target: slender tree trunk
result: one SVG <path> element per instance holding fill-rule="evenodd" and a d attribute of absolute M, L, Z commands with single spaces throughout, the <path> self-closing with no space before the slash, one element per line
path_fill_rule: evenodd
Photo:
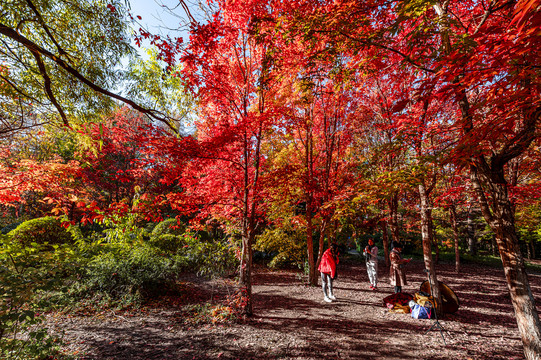
<path fill-rule="evenodd" d="M 241 286 L 242 295 L 245 299 L 244 310 L 243 310 L 245 315 L 250 316 L 253 314 L 252 299 L 252 281 L 251 277 L 252 273 L 252 254 L 253 232 L 247 228 L 243 229 L 242 240 L 242 250 L 240 268 L 240 277 L 239 282 Z"/>
<path fill-rule="evenodd" d="M 259 173 L 260 169 L 260 155 L 262 132 L 261 126 L 255 136 L 256 140 L 253 144 L 248 133 L 245 129 L 243 146 L 244 158 L 244 171 L 243 176 L 244 178 L 242 224 L 242 249 L 239 280 L 243 294 L 241 294 L 245 300 L 244 309 L 245 316 L 253 316 L 252 295 L 252 276 L 253 254 L 252 246 L 255 238 L 257 198 Z M 250 176 L 250 169 L 253 169 L 253 177 Z M 262 111 L 261 97 L 260 99 L 260 111 Z"/>
<path fill-rule="evenodd" d="M 318 250 L 318 254 L 316 264 L 316 268 L 318 268 L 320 264 L 324 250 L 325 234 L 326 236 L 327 228 L 327 221 L 323 219 L 323 222 L 320 228 L 320 233 Z"/>
<path fill-rule="evenodd" d="M 496 237 L 493 233 L 492 238 L 492 255 L 494 256 L 498 256 L 498 246 L 496 241 Z"/>
<path fill-rule="evenodd" d="M 306 205 L 307 210 L 306 214 L 307 228 L 307 251 L 309 271 L 309 284 L 315 286 L 319 285 L 318 284 L 317 269 L 315 265 L 315 259 L 313 245 L 313 222 L 311 202 L 309 198 L 307 198 L 307 207 Z"/>
<path fill-rule="evenodd" d="M 459 234 L 457 220 L 456 206 L 453 203 L 449 208 L 452 229 L 453 231 L 454 242 L 455 256 L 455 269 L 456 273 L 460 273 L 460 261 L 459 238 Z"/>
<path fill-rule="evenodd" d="M 389 220 L 388 224 L 391 232 L 392 241 L 400 242 L 399 232 L 398 219 L 398 193 L 394 193 L 388 200 L 389 211 L 390 213 Z"/>
<path fill-rule="evenodd" d="M 244 170 L 244 177 L 243 202 L 242 225 L 242 245 L 239 282 L 241 287 L 241 295 L 245 301 L 243 311 L 246 316 L 250 316 L 253 314 L 252 301 L 252 281 L 251 277 L 252 273 L 252 246 L 254 234 L 252 223 L 249 218 L 250 212 L 250 208 L 249 204 L 250 196 L 249 178 L 248 167 L 246 166 Z M 245 145 L 245 152 L 246 154 L 247 145 Z"/>
<path fill-rule="evenodd" d="M 433 236 L 432 235 L 433 240 L 433 244 L 435 248 L 435 257 L 434 262 L 436 265 L 439 264 L 440 256 L 440 247 L 438 242 L 437 239 L 433 238 Z"/>
<path fill-rule="evenodd" d="M 313 195 L 311 192 L 313 188 L 313 183 L 314 179 L 313 172 L 314 161 L 313 156 L 313 137 L 311 125 L 308 125 L 306 129 L 306 138 L 304 150 L 306 177 L 304 178 L 306 197 L 305 195 L 307 214 L 306 212 L 307 228 L 307 253 L 309 265 L 309 284 L 317 287 L 318 281 L 317 270 L 319 263 L 314 263 L 315 259 L 313 245 L 313 215 L 314 210 L 313 205 Z M 311 119 L 313 116 L 311 108 L 306 108 L 306 116 Z"/>
<path fill-rule="evenodd" d="M 477 254 L 477 241 L 475 237 L 475 233 L 473 225 L 472 216 L 472 207 L 471 205 L 468 209 L 468 215 L 467 219 L 466 230 L 468 242 L 468 251 L 470 255 L 476 256 Z"/>
<path fill-rule="evenodd" d="M 441 313 L 441 295 L 437 278 L 437 276 L 432 257 L 432 251 L 431 247 L 432 243 L 431 233 L 432 221 L 430 205 L 429 199 L 429 195 L 424 184 L 420 184 L 418 187 L 419 191 L 421 212 L 421 230 L 425 268 L 429 271 L 427 275 L 431 285 L 433 284 L 432 293 L 436 302 L 436 309 L 440 315 Z"/>
<path fill-rule="evenodd" d="M 387 230 L 387 224 L 385 221 L 381 221 L 380 223 L 382 234 L 382 239 L 384 251 L 385 263 L 386 268 L 390 268 L 389 255 L 389 242 Z"/>

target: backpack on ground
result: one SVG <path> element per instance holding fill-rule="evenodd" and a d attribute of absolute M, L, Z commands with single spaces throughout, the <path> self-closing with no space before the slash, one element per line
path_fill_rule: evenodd
<path fill-rule="evenodd" d="M 431 319 L 432 317 L 432 308 L 419 305 L 420 304 L 415 304 L 412 309 L 411 314 L 412 318 L 419 319 Z"/>

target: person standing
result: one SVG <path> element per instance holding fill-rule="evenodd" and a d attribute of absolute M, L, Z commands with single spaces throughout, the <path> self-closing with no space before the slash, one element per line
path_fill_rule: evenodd
<path fill-rule="evenodd" d="M 321 273 L 322 285 L 324 296 L 324 302 L 331 302 L 336 299 L 333 293 L 333 281 L 336 277 L 336 267 L 339 261 L 338 254 L 339 256 L 337 245 L 333 243 L 323 254 L 318 269 Z"/>
<path fill-rule="evenodd" d="M 390 281 L 391 285 L 394 285 L 394 290 L 396 294 L 402 292 L 402 286 L 407 285 L 407 281 L 406 276 L 404 269 L 404 265 L 410 262 L 412 259 L 403 259 L 401 254 L 402 252 L 402 245 L 399 243 L 393 243 L 393 248 L 389 256 L 391 264 L 390 269 Z"/>
<path fill-rule="evenodd" d="M 366 259 L 366 266 L 369 279 L 370 283 L 370 289 L 377 290 L 378 274 L 378 261 L 377 257 L 378 253 L 378 247 L 374 245 L 374 240 L 370 238 L 368 241 L 368 245 L 365 248 L 363 253 Z"/>

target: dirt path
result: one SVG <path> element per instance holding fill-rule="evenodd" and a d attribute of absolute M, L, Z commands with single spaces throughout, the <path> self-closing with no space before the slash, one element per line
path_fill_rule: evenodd
<path fill-rule="evenodd" d="M 400 359 L 523 359 L 522 347 L 503 275 L 503 270 L 467 264 L 460 278 L 455 275 L 452 265 L 437 265 L 438 277 L 455 291 L 461 302 L 458 312 L 443 319 L 445 346 L 439 331 L 434 330 L 424 335 L 434 321 L 412 319 L 409 315 L 389 313 L 382 305 L 382 298 L 392 293 L 386 274 L 380 274 L 379 291 L 370 291 L 364 264 L 356 261 L 341 263 L 339 277 L 335 284 L 336 303 L 324 303 L 321 289 L 303 285 L 296 273 L 291 271 L 269 271 L 261 268 L 254 276 L 254 317 L 245 323 L 231 326 L 213 326 L 193 327 L 179 326 L 180 309 L 174 306 L 153 310 L 134 316 L 107 313 L 92 317 L 50 317 L 49 323 L 58 331 L 63 330 L 70 351 L 79 351 L 79 359 L 126 359 L 133 360 L 156 359 Z M 424 277 L 421 263 L 411 263 L 407 269 L 410 283 L 403 291 L 411 293 L 417 290 Z M 532 291 L 540 304 L 541 274 L 530 275 Z M 209 283 L 200 285 L 208 292 Z"/>

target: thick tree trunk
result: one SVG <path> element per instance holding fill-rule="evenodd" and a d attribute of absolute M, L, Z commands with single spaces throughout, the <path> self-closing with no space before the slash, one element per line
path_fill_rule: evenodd
<path fill-rule="evenodd" d="M 507 214 L 501 223 L 497 225 L 498 231 L 496 238 L 506 277 L 513 304 L 527 359 L 541 359 L 541 331 L 538 313 L 535 305 L 535 301 L 531 292 L 523 258 L 519 248 L 513 221 L 514 221 L 512 214 Z"/>
<path fill-rule="evenodd" d="M 455 257 L 455 269 L 456 273 L 460 273 L 460 261 L 459 238 L 459 234 L 457 220 L 456 206 L 453 203 L 449 208 L 450 217 L 451 221 L 451 225 L 453 232 L 454 241 Z"/>
<path fill-rule="evenodd" d="M 516 317 L 517 323 L 524 347 L 524 352 L 527 359 L 541 359 L 541 325 L 525 268 L 524 260 L 520 250 L 514 220 L 513 207 L 509 199 L 506 182 L 503 176 L 503 165 L 499 168 L 485 168 L 482 163 L 479 167 L 471 166 L 471 177 L 474 188 L 478 196 L 483 214 L 487 222 L 495 234 L 496 240 Z M 485 197 L 485 193 L 491 197 L 490 205 Z"/>
<path fill-rule="evenodd" d="M 432 233 L 431 229 L 432 225 L 432 219 L 429 199 L 429 195 L 424 184 L 418 185 L 420 199 L 421 229 L 425 269 L 428 270 L 427 276 L 431 286 L 432 293 L 436 302 L 436 308 L 439 314 L 441 314 L 441 295 L 437 278 L 437 276 L 432 257 Z"/>
<path fill-rule="evenodd" d="M 382 234 L 382 240 L 383 244 L 385 261 L 385 265 L 387 269 L 390 267 L 389 254 L 390 253 L 389 246 L 389 242 L 387 230 L 387 225 L 385 221 L 381 221 L 380 223 Z"/>
<path fill-rule="evenodd" d="M 541 107 L 532 104 L 531 109 L 523 110 L 523 121 L 514 136 L 503 139 L 504 143 L 498 151 L 492 153 L 488 161 L 484 156 L 472 154 L 471 159 L 470 178 L 480 204 L 483 216 L 495 234 L 517 321 L 523 344 L 525 356 L 528 360 L 541 359 L 541 331 L 539 318 L 526 273 L 523 259 L 518 246 L 518 239 L 514 222 L 514 216 L 513 207 L 509 199 L 504 173 L 505 164 L 524 153 L 531 144 L 536 135 L 536 128 L 541 116 Z M 474 129 L 474 124 L 466 88 L 457 91 L 457 103 L 461 111 L 461 124 L 465 137 Z M 451 52 L 451 46 L 449 32 L 447 7 L 437 2 L 434 7 L 443 24 L 442 39 L 446 55 Z M 529 77 L 524 79 L 524 88 L 530 90 Z M 461 78 L 457 77 L 452 83 L 461 84 Z M 489 202 L 485 194 L 491 197 Z"/>

